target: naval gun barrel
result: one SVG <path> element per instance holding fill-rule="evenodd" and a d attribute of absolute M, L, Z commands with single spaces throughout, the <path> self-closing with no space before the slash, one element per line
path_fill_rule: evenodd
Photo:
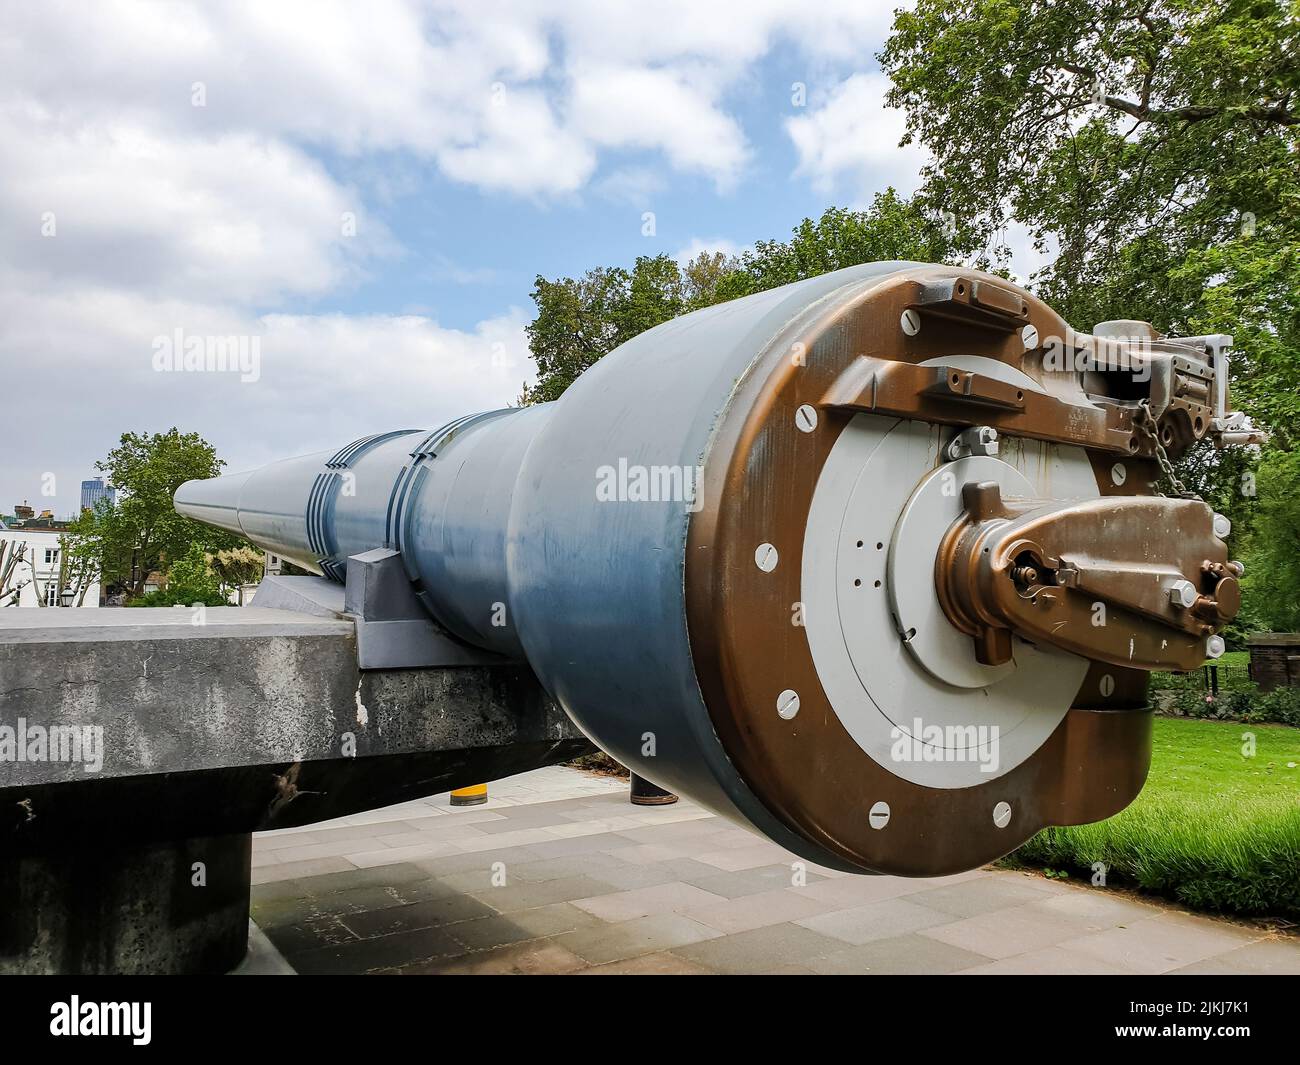
<path fill-rule="evenodd" d="M 591 367 L 556 402 L 467 416 L 437 429 L 385 431 L 346 446 L 180 487 L 177 511 L 233 533 L 338 582 L 350 557 L 377 548 L 395 549 L 422 607 L 454 640 L 526 663 L 588 737 L 639 775 L 692 798 L 818 864 L 856 871 L 932 876 L 975 867 L 1011 850 L 1045 825 L 1092 822 L 1121 810 L 1143 786 L 1150 754 L 1147 670 L 1193 667 L 1222 646 L 1217 634 L 1237 607 L 1224 521 L 1201 502 L 1157 496 L 1160 460 L 1241 419 L 1226 410 L 1226 337 L 1171 338 L 1117 335 L 1116 322 L 1079 335 L 1043 302 L 1003 279 L 961 268 L 891 261 L 854 267 L 696 312 L 644 332 Z"/>

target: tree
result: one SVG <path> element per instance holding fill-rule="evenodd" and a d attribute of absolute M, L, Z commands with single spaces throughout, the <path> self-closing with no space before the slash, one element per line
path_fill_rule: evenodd
<path fill-rule="evenodd" d="M 246 585 L 256 583 L 261 579 L 264 568 L 264 554 L 250 545 L 217 551 L 206 556 L 207 562 L 219 581 L 222 592 L 228 596 L 232 591 L 238 596 L 238 605 L 243 606 L 243 590 Z"/>
<path fill-rule="evenodd" d="M 163 433 L 123 433 L 119 445 L 95 466 L 120 490 L 117 505 L 101 499 L 95 510 L 83 514 L 74 525 L 77 535 L 95 544 L 101 557 L 104 581 L 126 588 L 129 599 L 142 595 L 149 573 L 166 569 L 169 561 L 182 557 L 195 542 L 207 549 L 233 548 L 244 542 L 240 538 L 204 525 L 175 512 L 172 501 L 175 490 L 188 479 L 216 477 L 223 465 L 212 446 L 195 433 L 182 433 L 174 427 Z"/>
<path fill-rule="evenodd" d="M 817 221 L 805 218 L 794 230 L 790 241 L 761 240 L 740 258 L 739 268 L 721 286 L 729 297 L 759 292 L 821 274 L 869 262 L 887 260 L 909 260 L 929 263 L 951 261 L 971 251 L 974 232 L 955 228 L 924 200 L 900 198 L 892 187 L 875 195 L 867 211 L 828 207 Z"/>
<path fill-rule="evenodd" d="M 1300 631 L 1300 531 L 1300 494 L 1295 489 L 1300 483 L 1300 451 L 1272 451 L 1265 456 L 1258 471 L 1259 510 L 1250 535 L 1247 570 L 1244 581 L 1245 598 L 1251 609 L 1251 619 L 1259 628 L 1275 631 Z"/>
<path fill-rule="evenodd" d="M 29 564 L 29 555 L 32 550 L 25 541 L 14 541 L 0 540 L 0 607 L 14 606 L 18 604 L 23 588 L 32 581 L 35 567 Z"/>
<path fill-rule="evenodd" d="M 684 271 L 671 256 L 638 257 L 631 271 L 621 267 L 591 269 L 579 279 L 564 278 L 551 282 L 537 275 L 532 297 L 538 308 L 537 317 L 527 326 L 530 348 L 540 374 L 537 384 L 525 392 L 525 402 L 541 402 L 557 398 L 577 376 L 611 350 L 645 330 L 714 300 L 723 264 L 704 252 Z"/>
<path fill-rule="evenodd" d="M 1155 309 L 1169 291 L 1154 264 L 1181 262 L 1185 253 L 1235 236 L 1243 227 L 1294 227 L 1298 183 L 1294 156 L 1300 115 L 1292 99 L 1300 83 L 1300 55 L 1294 6 L 1281 0 L 1141 0 L 1137 3 L 1084 0 L 920 0 L 913 12 L 899 12 L 880 61 L 894 83 L 887 102 L 907 110 L 907 140 L 920 140 L 935 157 L 925 171 L 926 194 L 989 236 L 1013 218 L 1027 225 L 1037 240 L 1056 239 L 1060 250 L 1044 279 L 1057 307 L 1098 315 L 1097 289 L 1125 299 L 1124 315 L 1132 316 L 1132 295 L 1122 288 L 1147 280 Z M 1173 286 L 1184 301 L 1196 292 L 1184 279 Z"/>
<path fill-rule="evenodd" d="M 1274 533 L 1283 530 L 1267 492 L 1283 490 L 1284 481 L 1263 472 L 1291 467 L 1283 454 L 1300 445 L 1300 18 L 1292 0 L 920 0 L 911 12 L 899 12 L 880 59 L 893 84 L 887 102 L 907 110 L 907 140 L 921 141 L 933 155 L 920 196 L 961 219 L 986 241 L 1013 222 L 1024 224 L 1040 249 L 1056 248 L 1055 258 L 1032 282 L 1039 293 L 1077 327 L 1112 318 L 1145 318 L 1165 335 L 1234 334 L 1231 383 L 1234 402 L 1273 433 L 1260 462 L 1259 495 L 1244 489 L 1252 483 L 1251 455 L 1197 447 L 1181 462 L 1180 476 L 1230 517 L 1250 550 L 1265 551 L 1250 524 L 1266 511 Z M 1300 573 L 1291 570 L 1296 582 L 1273 592 L 1300 602 Z"/>
<path fill-rule="evenodd" d="M 736 259 L 719 252 L 702 252 L 682 267 L 668 255 L 638 258 L 632 270 L 602 267 L 590 270 L 581 279 L 565 278 L 551 282 L 538 275 L 532 295 L 539 312 L 527 329 L 531 351 L 538 367 L 539 381 L 521 397 L 526 403 L 556 399 L 580 373 L 616 347 L 645 330 L 684 313 L 847 266 L 884 259 L 908 259 L 931 262 L 949 260 L 972 245 L 971 229 L 953 228 L 921 202 L 902 199 L 891 189 L 877 195 L 865 212 L 829 207 L 816 222 L 806 218 L 794 231 L 790 241 L 762 241 Z"/>
<path fill-rule="evenodd" d="M 201 604 L 207 606 L 228 606 L 228 598 L 207 554 L 199 543 L 192 543 L 181 557 L 175 559 L 169 568 L 166 586 L 135 599 L 128 605 L 143 607 L 193 606 Z"/>

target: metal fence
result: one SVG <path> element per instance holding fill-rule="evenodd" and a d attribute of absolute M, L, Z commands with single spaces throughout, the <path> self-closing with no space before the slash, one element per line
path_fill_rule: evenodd
<path fill-rule="evenodd" d="M 1175 686 L 1180 688 L 1191 687 L 1215 694 L 1223 690 L 1248 687 L 1251 682 L 1249 667 L 1208 664 L 1199 670 L 1188 673 L 1176 673 L 1169 675 L 1175 679 Z"/>

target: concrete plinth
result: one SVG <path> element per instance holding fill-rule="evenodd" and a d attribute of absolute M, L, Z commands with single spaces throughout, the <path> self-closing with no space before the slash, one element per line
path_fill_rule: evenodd
<path fill-rule="evenodd" d="M 237 834 L 129 849 L 74 842 L 52 853 L 0 857 L 0 974 L 52 974 L 225 973 L 238 964 L 247 949 L 251 835 Z"/>
<path fill-rule="evenodd" d="M 0 610 L 0 972 L 225 972 L 241 961 L 247 943 L 250 832 L 302 825 L 501 778 L 586 754 L 591 745 L 546 695 L 527 667 L 513 663 L 361 670 L 352 619 L 283 609 L 217 607 L 206 610 Z"/>

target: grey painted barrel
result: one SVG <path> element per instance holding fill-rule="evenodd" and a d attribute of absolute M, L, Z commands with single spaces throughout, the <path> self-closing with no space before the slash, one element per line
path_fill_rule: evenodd
<path fill-rule="evenodd" d="M 916 263 L 891 262 L 851 268 L 682 316 L 634 338 L 585 372 L 557 402 L 468 417 L 431 432 L 401 431 L 363 439 L 336 452 L 310 455 L 210 481 L 188 482 L 175 493 L 178 512 L 241 533 L 258 545 L 339 580 L 348 555 L 377 547 L 398 548 L 421 600 L 442 626 L 469 643 L 525 660 L 584 733 L 629 767 L 728 816 L 749 823 L 794 852 L 839 869 L 852 867 L 790 828 L 763 806 L 736 772 L 714 730 L 697 681 L 686 617 L 684 577 L 692 488 L 709 459 L 711 439 L 739 384 L 789 325 L 835 295 L 840 300 Z M 619 496 L 627 470 L 670 470 L 685 490 L 670 498 L 630 500 Z"/>

